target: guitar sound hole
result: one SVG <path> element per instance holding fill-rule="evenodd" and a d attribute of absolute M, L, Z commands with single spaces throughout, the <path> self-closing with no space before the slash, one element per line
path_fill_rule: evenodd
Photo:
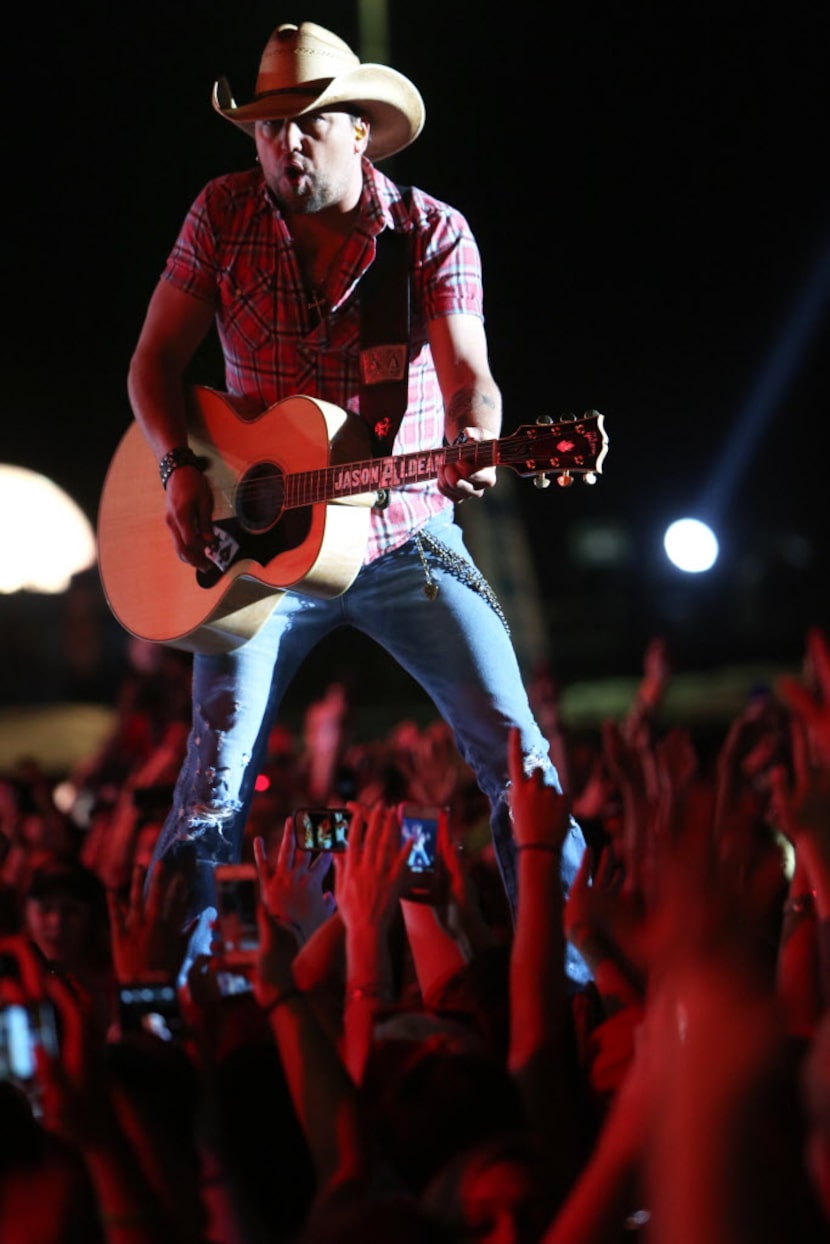
<path fill-rule="evenodd" d="M 274 463 L 262 462 L 249 469 L 241 478 L 237 487 L 236 502 L 236 514 L 241 525 L 250 532 L 263 532 L 272 527 L 280 517 L 283 509 L 284 492 L 283 475 Z"/>

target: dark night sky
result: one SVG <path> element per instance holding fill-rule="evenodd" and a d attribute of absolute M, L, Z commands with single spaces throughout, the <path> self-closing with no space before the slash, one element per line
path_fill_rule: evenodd
<path fill-rule="evenodd" d="M 635 647 L 654 629 L 698 637 L 704 659 L 795 655 L 806 623 L 828 621 L 824 461 L 820 434 L 828 402 L 828 299 L 788 379 L 781 384 L 765 370 L 830 237 L 828 10 L 822 3 L 704 4 L 579 0 L 551 5 L 513 3 L 485 18 L 483 5 L 390 0 L 391 63 L 414 79 L 426 99 L 428 124 L 416 144 L 384 169 L 453 203 L 468 215 L 482 248 L 491 361 L 505 396 L 505 432 L 541 414 L 596 407 L 605 413 L 612 447 L 598 487 L 541 493 L 522 481 L 519 501 L 546 596 L 586 595 L 589 626 L 612 599 Z M 123 378 L 147 300 L 188 205 L 206 179 L 252 160 L 249 141 L 211 112 L 209 97 L 214 77 L 226 73 L 240 101 L 250 95 L 260 51 L 278 21 L 316 19 L 357 45 L 355 5 L 330 1 L 293 11 L 256 0 L 237 5 L 200 0 L 146 0 L 131 8 L 97 2 L 19 9 L 5 48 L 4 390 L 0 458 L 44 472 L 66 488 L 93 519 L 107 462 L 129 419 Z M 730 485 L 722 500 L 726 548 L 721 568 L 693 603 L 655 570 L 657 524 L 694 504 L 726 464 Z M 620 523 L 630 551 L 606 574 L 581 575 L 567 560 L 568 537 L 594 522 Z M 752 441 L 732 440 L 740 415 L 752 403 L 767 417 Z"/>

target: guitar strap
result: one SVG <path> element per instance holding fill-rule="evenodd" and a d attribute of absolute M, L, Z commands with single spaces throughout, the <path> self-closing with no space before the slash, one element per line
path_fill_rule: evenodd
<path fill-rule="evenodd" d="M 389 456 L 408 401 L 408 359 L 410 312 L 410 247 L 408 234 L 386 228 L 377 238 L 375 259 L 360 282 L 360 412 L 371 433 L 374 456 Z M 399 187 L 405 200 L 410 201 L 411 187 Z"/>

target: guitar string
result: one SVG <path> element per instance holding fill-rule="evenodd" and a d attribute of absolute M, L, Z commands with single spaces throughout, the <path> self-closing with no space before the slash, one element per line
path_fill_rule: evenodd
<path fill-rule="evenodd" d="M 320 468 L 313 471 L 294 473 L 287 476 L 277 470 L 268 478 L 259 477 L 239 484 L 235 491 L 247 501 L 271 494 L 274 479 L 289 479 L 293 481 L 289 501 L 298 507 L 326 498 L 329 492 L 325 485 L 334 475 L 347 467 L 352 471 L 370 471 L 378 466 L 378 458 L 358 461 Z M 464 457 L 478 458 L 481 447 L 490 448 L 497 444 L 502 447 L 497 464 L 493 460 L 493 454 L 487 454 L 488 461 L 479 465 L 509 465 L 523 462 L 529 466 L 531 461 L 526 452 L 519 452 L 519 446 L 511 447 L 516 451 L 511 455 L 509 446 L 505 448 L 505 440 L 509 442 L 511 437 L 501 441 L 493 440 L 473 443 L 479 448 L 479 452 L 469 453 L 470 446 L 451 446 L 436 450 L 401 455 L 399 462 L 416 459 L 430 453 L 441 456 L 443 465 L 450 464 Z M 574 459 L 568 466 L 554 465 L 553 460 L 544 465 L 537 463 L 538 454 L 533 460 L 532 472 L 544 473 L 552 471 L 590 472 L 595 467 L 579 463 L 577 455 L 571 455 Z M 224 499 L 230 500 L 231 494 L 222 489 Z M 427 478 L 436 478 L 430 474 Z"/>

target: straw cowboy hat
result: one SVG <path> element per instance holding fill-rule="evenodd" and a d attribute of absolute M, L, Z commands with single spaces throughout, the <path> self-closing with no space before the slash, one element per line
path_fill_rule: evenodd
<path fill-rule="evenodd" d="M 213 107 L 226 118 L 253 136 L 255 121 L 289 118 L 351 104 L 371 120 L 369 155 L 374 161 L 390 156 L 412 143 L 423 127 L 425 116 L 424 102 L 417 88 L 400 72 L 380 64 L 362 63 L 343 40 L 315 23 L 305 21 L 299 25 L 281 24 L 271 35 L 262 54 L 252 102 L 237 107 L 226 78 L 219 78 L 213 89 Z"/>

